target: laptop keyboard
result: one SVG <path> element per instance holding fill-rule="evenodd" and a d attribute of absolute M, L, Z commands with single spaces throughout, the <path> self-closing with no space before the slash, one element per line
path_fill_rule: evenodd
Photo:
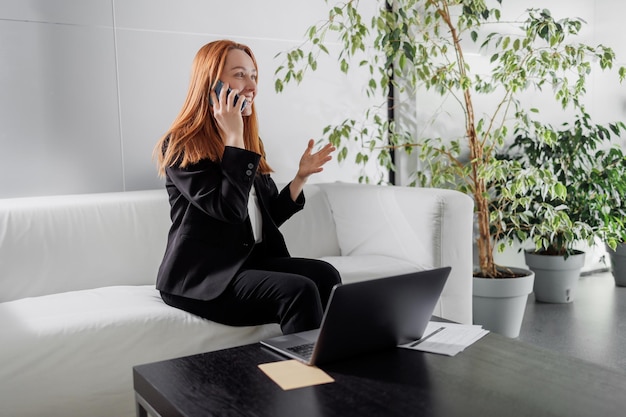
<path fill-rule="evenodd" d="M 286 349 L 293 352 L 304 358 L 309 359 L 312 355 L 315 343 L 307 343 L 305 344 L 289 347 Z"/>

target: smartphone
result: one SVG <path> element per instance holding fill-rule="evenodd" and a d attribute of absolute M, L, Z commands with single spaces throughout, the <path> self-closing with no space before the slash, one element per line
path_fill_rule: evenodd
<path fill-rule="evenodd" d="M 218 80 L 216 86 L 214 90 L 219 100 L 220 93 L 222 88 L 224 84 L 221 80 Z M 246 108 L 247 102 L 244 97 L 243 102 L 241 106 L 241 111 L 242 111 Z M 234 102 L 237 103 L 239 99 L 239 94 L 235 95 Z M 228 88 L 227 92 L 227 96 L 231 93 L 232 89 Z M 212 101 L 210 104 L 212 105 Z"/>

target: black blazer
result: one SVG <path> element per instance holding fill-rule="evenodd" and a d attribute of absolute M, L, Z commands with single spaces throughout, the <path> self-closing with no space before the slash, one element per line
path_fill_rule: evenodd
<path fill-rule="evenodd" d="M 226 147 L 221 163 L 205 160 L 184 168 L 172 167 L 166 168 L 166 188 L 169 195 L 171 224 L 164 256 L 158 272 L 156 286 L 158 290 L 171 294 L 199 300 L 209 300 L 219 296 L 250 254 L 255 244 L 252 228 L 247 209 L 250 190 L 254 185 L 259 202 L 262 218 L 262 239 L 268 255 L 279 257 L 290 256 L 278 227 L 304 206 L 305 199 L 302 192 L 295 203 L 291 198 L 288 186 L 279 192 L 276 185 L 269 175 L 256 175 L 261 155 L 240 148 Z"/>

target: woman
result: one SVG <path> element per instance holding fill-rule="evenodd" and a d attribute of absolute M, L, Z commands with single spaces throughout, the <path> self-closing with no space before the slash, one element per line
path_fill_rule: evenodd
<path fill-rule="evenodd" d="M 296 177 L 280 192 L 270 176 L 271 169 L 266 160 L 259 134 L 254 100 L 257 93 L 257 63 L 249 47 L 226 40 L 219 40 L 203 46 L 194 59 L 187 97 L 179 114 L 168 131 L 157 144 L 155 151 L 160 175 L 165 177 L 171 208 L 172 223 L 163 260 L 158 272 L 157 285 L 163 299 L 167 304 L 220 323 L 237 326 L 253 325 L 278 322 L 284 334 L 318 328 L 333 285 L 340 283 L 339 273 L 330 264 L 317 260 L 290 257 L 278 227 L 303 207 L 305 200 L 302 190 L 309 176 L 322 170 L 335 148 L 329 143 L 317 152 L 313 151 L 314 143 L 312 139 L 300 160 Z M 217 95 L 218 80 L 223 83 Z"/>

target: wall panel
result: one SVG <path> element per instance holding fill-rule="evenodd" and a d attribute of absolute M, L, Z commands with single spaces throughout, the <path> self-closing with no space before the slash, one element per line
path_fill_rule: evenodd
<path fill-rule="evenodd" d="M 88 26 L 0 20 L 0 35 L 4 41 L 0 44 L 0 89 L 0 147 L 4 150 L 0 155 L 0 197 L 120 190 L 122 186 L 121 155 L 119 140 L 118 106 L 112 29 L 102 26 Z"/>

